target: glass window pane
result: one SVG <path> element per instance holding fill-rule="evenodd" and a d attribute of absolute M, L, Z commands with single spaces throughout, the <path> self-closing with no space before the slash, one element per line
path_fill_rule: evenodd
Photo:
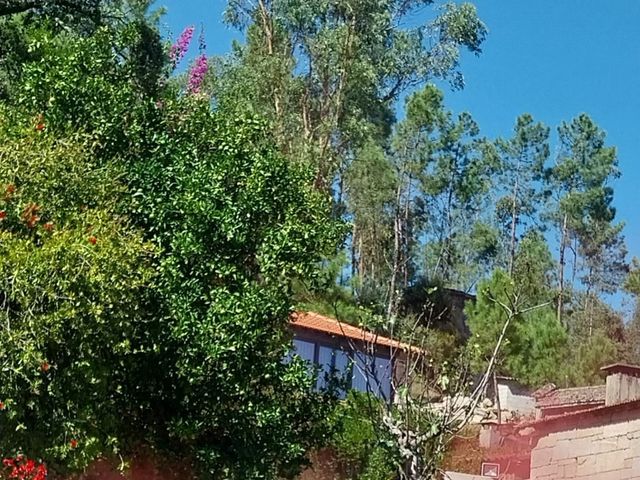
<path fill-rule="evenodd" d="M 319 367 L 317 383 L 317 388 L 325 388 L 329 383 L 332 371 L 333 348 L 321 345 L 320 344 L 318 354 L 318 363 Z"/>
<path fill-rule="evenodd" d="M 390 359 L 376 356 L 375 361 L 375 374 L 377 381 L 376 394 L 386 400 L 390 400 L 391 396 L 391 378 L 392 372 Z"/>
<path fill-rule="evenodd" d="M 374 383 L 372 381 L 372 361 L 371 357 L 362 352 L 355 352 L 354 356 L 355 360 L 353 368 L 352 383 L 352 388 L 362 392 L 367 392 L 373 390 Z"/>
<path fill-rule="evenodd" d="M 315 343 L 299 339 L 293 339 L 294 349 L 296 354 L 303 359 L 312 363 L 314 362 Z"/>
<path fill-rule="evenodd" d="M 351 366 L 351 361 L 347 353 L 339 349 L 334 351 L 335 362 L 334 366 L 336 374 L 342 376 L 346 375 L 349 371 Z"/>
<path fill-rule="evenodd" d="M 351 373 L 352 363 L 347 353 L 342 350 L 338 349 L 334 351 L 334 373 L 344 387 L 338 394 L 338 398 L 345 398 L 348 390 L 352 388 L 351 381 Z"/>

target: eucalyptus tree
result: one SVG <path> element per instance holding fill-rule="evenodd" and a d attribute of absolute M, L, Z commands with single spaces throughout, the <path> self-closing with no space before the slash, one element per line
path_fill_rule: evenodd
<path fill-rule="evenodd" d="M 293 158 L 306 160 L 316 168 L 316 186 L 331 189 L 335 175 L 343 173 L 357 146 L 368 138 L 388 134 L 393 120 L 392 104 L 406 91 L 435 78 L 447 79 L 457 88 L 464 83 L 459 69 L 461 49 L 478 54 L 487 31 L 471 4 L 440 3 L 433 0 L 334 1 L 318 0 L 231 0 L 226 11 L 226 22 L 246 32 L 246 44 L 236 45 L 233 57 L 218 63 L 223 73 L 214 90 L 215 100 L 224 108 L 250 108 L 271 119 L 273 132 L 282 150 Z M 425 7 L 435 8 L 430 20 L 418 26 L 407 26 L 409 20 Z"/>
<path fill-rule="evenodd" d="M 394 230 L 396 209 L 395 203 L 398 178 L 386 151 L 372 140 L 358 150 L 345 175 L 346 193 L 346 204 L 352 221 L 351 250 L 351 274 L 357 296 L 361 300 L 366 297 L 374 296 L 379 302 L 386 303 L 389 278 L 392 273 L 391 259 L 393 255 Z"/>
<path fill-rule="evenodd" d="M 508 234 L 507 251 L 508 261 L 508 271 L 513 274 L 515 256 L 518 237 L 521 232 L 536 222 L 539 212 L 542 195 L 540 182 L 542 178 L 545 164 L 549 156 L 549 128 L 539 122 L 535 122 L 532 116 L 528 114 L 523 114 L 517 118 L 512 138 L 505 140 L 501 139 L 496 142 L 502 162 L 501 188 L 504 194 L 497 201 L 496 209 L 498 217 Z"/>
<path fill-rule="evenodd" d="M 390 255 L 391 270 L 388 286 L 388 315 L 394 315 L 400 291 L 407 288 L 415 273 L 420 234 L 424 226 L 424 202 L 420 194 L 420 181 L 438 145 L 441 129 L 447 121 L 447 113 L 444 109 L 442 92 L 432 85 L 428 85 L 423 89 L 411 95 L 406 102 L 406 118 L 396 126 L 391 142 L 390 161 L 394 168 L 396 183 L 393 205 L 393 244 Z"/>

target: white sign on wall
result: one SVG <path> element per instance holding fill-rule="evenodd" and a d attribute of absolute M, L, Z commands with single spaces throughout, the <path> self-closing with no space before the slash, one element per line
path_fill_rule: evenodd
<path fill-rule="evenodd" d="M 481 469 L 481 475 L 485 477 L 494 478 L 499 478 L 500 469 L 500 465 L 499 464 L 491 463 L 483 463 Z"/>

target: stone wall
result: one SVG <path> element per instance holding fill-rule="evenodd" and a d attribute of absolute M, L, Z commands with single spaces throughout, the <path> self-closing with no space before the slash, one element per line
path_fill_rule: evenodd
<path fill-rule="evenodd" d="M 575 426 L 565 425 L 553 432 L 540 438 L 531 455 L 531 480 L 593 479 L 604 480 L 617 480 L 640 479 L 640 413 L 637 409 L 613 413 L 593 419 L 585 418 L 577 420 L 572 418 Z"/>

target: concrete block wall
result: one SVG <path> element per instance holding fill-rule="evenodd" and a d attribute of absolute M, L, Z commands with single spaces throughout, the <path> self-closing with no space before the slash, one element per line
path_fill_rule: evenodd
<path fill-rule="evenodd" d="M 535 399 L 531 396 L 522 394 L 512 391 L 512 389 L 509 385 L 499 384 L 498 389 L 501 410 L 514 412 L 521 416 L 533 415 L 535 411 Z"/>
<path fill-rule="evenodd" d="M 631 411 L 614 414 L 600 422 L 595 426 L 575 426 L 540 438 L 531 455 L 531 480 L 593 479 L 604 480 L 619 480 L 640 479 L 640 421 L 638 413 Z"/>

